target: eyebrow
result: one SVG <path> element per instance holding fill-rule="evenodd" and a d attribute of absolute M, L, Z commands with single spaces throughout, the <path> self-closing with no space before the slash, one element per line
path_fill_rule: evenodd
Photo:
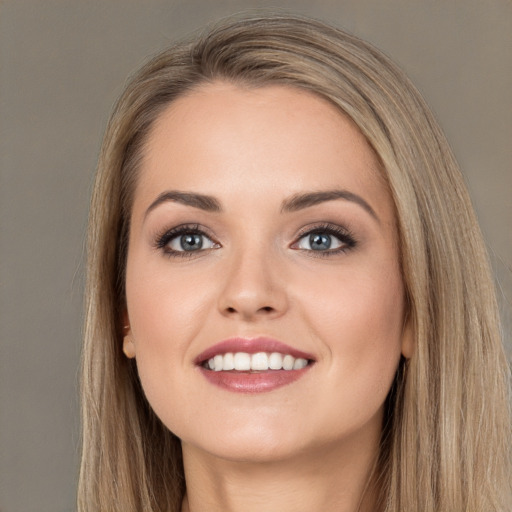
<path fill-rule="evenodd" d="M 380 222 L 379 218 L 374 210 L 367 201 L 366 201 L 360 196 L 349 191 L 336 189 L 334 190 L 321 191 L 309 193 L 297 194 L 284 201 L 281 208 L 282 213 L 297 211 L 329 201 L 338 200 L 346 200 L 355 203 L 360 206 L 365 210 L 378 222 Z"/>
<path fill-rule="evenodd" d="M 380 221 L 376 213 L 369 203 L 360 196 L 346 190 L 335 189 L 335 190 L 320 191 L 307 193 L 296 194 L 283 201 L 281 208 L 281 213 L 286 213 L 295 212 L 304 209 L 326 202 L 336 200 L 345 200 L 355 203 L 360 206 L 365 210 L 378 222 Z M 155 201 L 148 207 L 145 213 L 145 217 L 158 206 L 167 202 L 174 202 L 200 209 L 204 211 L 218 213 L 223 211 L 221 204 L 215 197 L 197 193 L 177 191 L 166 191 L 159 195 Z"/>
<path fill-rule="evenodd" d="M 159 205 L 168 202 L 176 202 L 188 206 L 200 209 L 205 211 L 217 213 L 223 211 L 220 202 L 212 196 L 202 194 L 177 191 L 166 191 L 158 196 L 156 200 L 149 206 L 145 213 L 145 217 Z"/>

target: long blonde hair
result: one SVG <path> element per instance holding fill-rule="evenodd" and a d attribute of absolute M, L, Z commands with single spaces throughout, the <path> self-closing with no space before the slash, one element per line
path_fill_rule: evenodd
<path fill-rule="evenodd" d="M 493 283 L 482 238 L 463 180 L 447 143 L 427 106 L 411 83 L 389 59 L 367 43 L 320 22 L 299 17 L 272 15 L 229 19 L 192 41 L 178 44 L 156 56 L 132 78 L 115 107 L 104 138 L 91 205 L 88 240 L 88 272 L 82 378 L 83 447 L 78 500 L 80 511 L 179 511 L 185 488 L 179 440 L 156 418 L 142 392 L 134 363 L 122 355 L 122 315 L 124 308 L 124 275 L 132 195 L 136 182 L 141 151 L 153 122 L 170 102 L 201 84 L 221 79 L 253 87 L 276 83 L 308 90 L 329 100 L 358 125 L 378 156 L 395 203 L 401 251 L 401 264 L 408 302 L 408 319 L 414 329 L 415 353 L 408 361 L 403 360 L 386 404 L 387 412 L 374 484 L 379 494 L 379 512 L 446 511 L 506 511 L 511 506 L 509 368 L 502 346 Z"/>

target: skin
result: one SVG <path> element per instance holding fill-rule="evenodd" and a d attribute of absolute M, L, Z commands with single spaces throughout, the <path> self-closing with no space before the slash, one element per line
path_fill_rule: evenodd
<path fill-rule="evenodd" d="M 351 511 L 372 509 L 372 489 L 364 490 L 378 452 L 384 404 L 402 352 L 407 357 L 412 350 L 410 333 L 404 326 L 404 292 L 400 269 L 394 208 L 373 151 L 353 123 L 328 102 L 308 92 L 284 86 L 244 88 L 221 82 L 202 86 L 171 104 L 156 122 L 148 138 L 133 202 L 126 280 L 128 330 L 124 342 L 125 355 L 136 358 L 140 378 L 148 400 L 164 424 L 182 440 L 187 487 L 183 511 Z M 194 360 L 204 349 L 232 336 L 269 336 L 315 356 L 313 364 L 298 381 L 272 391 L 254 394 L 236 393 L 214 386 L 203 377 Z M 178 258 L 156 242 L 162 233 L 183 223 L 199 224 L 212 242 L 205 238 L 203 249 Z M 295 211 L 281 212 L 282 202 L 297 194 L 337 189 L 359 195 L 373 210 L 375 217 L 356 200 L 334 199 Z M 331 237 L 332 245 L 346 250 L 339 252 L 312 251 L 303 228 L 317 228 L 319 223 L 339 226 L 355 240 L 355 246 Z M 173 201 L 164 201 L 148 211 L 149 206 L 163 193 L 171 190 L 215 196 L 223 212 L 209 212 Z M 178 237 L 171 246 L 180 249 Z"/>

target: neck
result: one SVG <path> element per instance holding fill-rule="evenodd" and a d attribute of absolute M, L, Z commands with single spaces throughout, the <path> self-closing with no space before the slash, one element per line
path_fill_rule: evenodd
<path fill-rule="evenodd" d="M 187 492 L 181 512 L 198 512 L 206 510 L 210 512 L 268 512 L 272 511 L 287 512 L 309 512 L 316 509 L 325 512 L 375 512 L 375 490 L 369 484 L 375 464 L 379 439 L 370 444 L 371 449 L 362 450 L 359 443 L 335 449 L 331 446 L 282 460 L 255 463 L 227 460 L 212 455 L 185 444 L 183 448 Z"/>

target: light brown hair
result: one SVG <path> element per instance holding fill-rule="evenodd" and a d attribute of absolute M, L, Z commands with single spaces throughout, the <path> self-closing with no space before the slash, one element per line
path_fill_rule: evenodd
<path fill-rule="evenodd" d="M 460 172 L 444 137 L 423 99 L 402 72 L 384 55 L 365 42 L 318 21 L 291 16 L 273 15 L 228 19 L 194 40 L 176 45 L 156 56 L 131 79 L 115 108 L 106 131 L 92 199 L 89 222 L 85 338 L 82 369 L 83 448 L 78 501 L 80 511 L 179 511 L 185 487 L 179 441 L 155 416 L 145 398 L 133 363 L 122 354 L 122 318 L 124 307 L 124 275 L 132 197 L 146 137 L 156 118 L 169 103 L 200 85 L 220 79 L 252 88 L 275 83 L 308 90 L 330 101 L 355 122 L 376 152 L 395 204 L 400 242 L 401 265 L 408 303 L 408 319 L 414 331 L 415 355 L 402 361 L 389 397 L 378 465 L 374 474 L 380 512 L 418 511 L 506 511 L 511 504 L 509 370 L 502 346 L 495 295 L 484 243 Z"/>

